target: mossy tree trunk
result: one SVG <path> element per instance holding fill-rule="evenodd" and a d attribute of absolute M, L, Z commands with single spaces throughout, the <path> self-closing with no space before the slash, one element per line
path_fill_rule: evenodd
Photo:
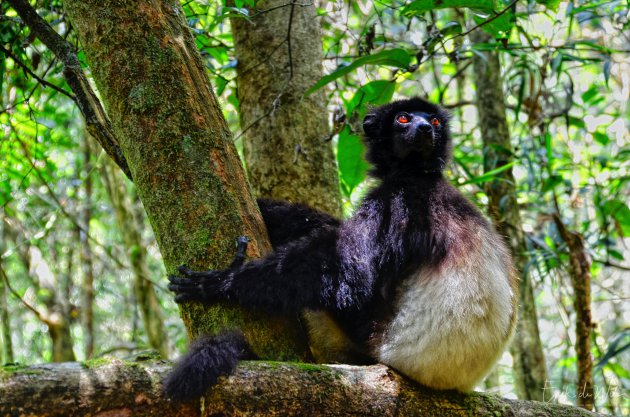
<path fill-rule="evenodd" d="M 231 18 L 237 60 L 239 111 L 246 164 L 252 186 L 257 196 L 304 203 L 337 216 L 341 215 L 340 194 L 335 160 L 331 147 L 327 108 L 323 89 L 305 98 L 304 93 L 322 77 L 322 43 L 316 9 L 314 3 L 290 2 L 283 0 L 256 1 L 256 7 L 250 11 L 251 19 Z"/>
<path fill-rule="evenodd" d="M 236 236 L 244 235 L 252 239 L 247 252 L 250 257 L 260 257 L 270 249 L 262 220 L 252 197 L 229 131 L 211 87 L 178 1 L 160 0 L 133 2 L 65 0 L 63 4 L 73 23 L 109 117 L 153 229 L 168 272 L 174 273 L 178 265 L 184 264 L 196 269 L 221 268 L 228 265 L 234 252 Z M 223 329 L 238 326 L 243 328 L 255 351 L 262 357 L 280 359 L 297 359 L 304 349 L 295 343 L 296 322 L 250 314 L 234 307 L 219 305 L 207 308 L 193 302 L 182 307 L 182 315 L 190 335 L 194 337 L 201 333 L 214 333 Z"/>
<path fill-rule="evenodd" d="M 519 398 L 542 401 L 547 375 L 539 332 L 531 278 L 526 270 L 528 260 L 526 243 L 522 228 L 514 178 L 511 169 L 507 169 L 496 176 L 494 180 L 487 183 L 486 192 L 490 200 L 489 211 L 500 234 L 505 237 L 512 250 L 516 266 L 521 273 L 520 290 L 520 304 L 518 324 L 511 351 L 514 359 L 515 382 Z M 484 171 L 488 172 L 510 163 L 514 158 L 506 114 L 500 63 L 497 53 L 490 51 L 485 52 L 479 51 L 473 55 L 473 64 L 477 93 L 476 102 L 484 147 Z M 475 43 L 487 43 L 492 41 L 491 37 L 482 30 L 476 30 L 471 37 Z"/>

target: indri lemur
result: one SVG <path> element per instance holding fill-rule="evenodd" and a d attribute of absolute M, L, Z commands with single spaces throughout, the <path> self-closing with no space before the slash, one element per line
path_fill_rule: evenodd
<path fill-rule="evenodd" d="M 243 241 L 236 260 L 229 269 L 198 272 L 180 268 L 183 278 L 171 276 L 169 288 L 176 293 L 176 302 L 194 300 L 209 304 L 221 300 L 232 300 L 253 309 L 287 313 L 305 311 L 314 353 L 327 361 L 387 364 L 413 380 L 432 388 L 470 390 L 483 378 L 501 354 L 512 333 L 515 321 L 516 279 L 509 253 L 501 238 L 475 207 L 444 178 L 442 172 L 449 159 L 451 147 L 447 114 L 439 107 L 418 98 L 387 104 L 370 112 L 363 122 L 368 161 L 374 165 L 371 174 L 381 182 L 368 193 L 352 217 L 342 222 L 306 206 L 259 199 L 259 205 L 275 251 L 264 258 L 242 264 Z M 200 396 L 221 376 L 232 372 L 239 359 L 254 358 L 241 333 L 228 333 L 198 340 L 165 382 L 166 393 L 171 398 L 185 400 Z"/>

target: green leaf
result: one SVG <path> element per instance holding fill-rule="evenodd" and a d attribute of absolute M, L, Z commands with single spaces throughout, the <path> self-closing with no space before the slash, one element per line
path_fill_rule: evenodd
<path fill-rule="evenodd" d="M 546 6 L 548 8 L 554 10 L 552 11 L 556 11 L 561 1 L 562 0 L 536 0 L 536 3 Z"/>
<path fill-rule="evenodd" d="M 515 16 L 513 10 L 508 10 L 500 16 L 496 18 L 492 18 L 495 14 L 494 12 L 489 15 L 487 13 L 479 14 L 473 14 L 473 19 L 477 25 L 482 25 L 483 30 L 490 34 L 495 38 L 507 39 L 509 37 L 509 33 L 514 25 L 515 21 Z M 496 12 L 502 11 L 504 9 L 502 8 Z"/>
<path fill-rule="evenodd" d="M 418 0 L 413 1 L 403 8 L 402 13 L 406 17 L 418 16 L 428 11 L 436 9 L 453 8 L 469 8 L 482 10 L 488 12 L 492 12 L 494 9 L 494 0 Z"/>
<path fill-rule="evenodd" d="M 407 17 L 421 16 L 426 12 L 437 9 L 454 8 L 469 8 L 473 13 L 473 18 L 476 24 L 483 24 L 482 28 L 496 38 L 507 38 L 510 31 L 514 25 L 515 19 L 514 11 L 510 9 L 497 18 L 493 18 L 495 14 L 500 12 L 508 5 L 502 1 L 486 0 L 414 0 L 402 9 L 402 14 Z"/>
<path fill-rule="evenodd" d="M 559 175 L 554 175 L 549 178 L 545 180 L 542 189 L 543 192 L 547 192 L 552 190 L 556 187 L 563 182 L 563 177 Z"/>
<path fill-rule="evenodd" d="M 606 133 L 604 132 L 599 131 L 595 131 L 593 134 L 594 139 L 599 143 L 603 145 L 607 145 L 610 141 L 610 139 Z"/>
<path fill-rule="evenodd" d="M 356 108 L 363 109 L 368 104 L 378 105 L 388 103 L 392 99 L 395 89 L 396 84 L 394 82 L 383 80 L 375 80 L 364 85 L 358 90 L 350 101 L 347 106 L 347 113 L 352 114 Z"/>
<path fill-rule="evenodd" d="M 480 176 L 472 178 L 460 184 L 461 185 L 473 184 L 477 184 L 487 182 L 493 180 L 496 175 L 511 168 L 515 162 L 513 161 L 502 166 L 487 172 Z"/>
<path fill-rule="evenodd" d="M 366 151 L 358 135 L 351 134 L 350 127 L 346 125 L 339 135 L 337 155 L 340 177 L 341 181 L 345 186 L 344 191 L 349 197 L 355 187 L 365 180 L 368 164 L 364 161 L 363 156 Z"/>
<path fill-rule="evenodd" d="M 547 133 L 546 132 L 545 139 L 546 153 L 548 166 L 549 165 L 551 168 L 554 158 L 552 147 L 552 145 L 551 134 Z"/>
<path fill-rule="evenodd" d="M 586 104 L 587 103 L 598 95 L 599 91 L 597 85 L 593 84 L 594 85 L 591 85 L 589 89 L 582 94 L 581 97 L 582 101 Z"/>
<path fill-rule="evenodd" d="M 353 71 L 357 68 L 366 65 L 383 65 L 406 69 L 412 60 L 408 52 L 403 49 L 392 49 L 361 57 L 349 64 L 339 68 L 330 74 L 323 77 L 312 87 L 306 92 L 307 96 L 311 94 L 318 89 L 342 76 L 347 74 Z"/>
<path fill-rule="evenodd" d="M 608 200 L 604 205 L 603 210 L 614 219 L 616 224 L 624 237 L 630 236 L 630 210 L 627 205 L 627 204 L 619 200 Z"/>
<path fill-rule="evenodd" d="M 440 28 L 439 32 L 440 32 L 442 36 L 446 37 L 447 36 L 456 35 L 462 33 L 463 29 L 460 23 L 454 21 L 450 21 L 441 28 Z"/>

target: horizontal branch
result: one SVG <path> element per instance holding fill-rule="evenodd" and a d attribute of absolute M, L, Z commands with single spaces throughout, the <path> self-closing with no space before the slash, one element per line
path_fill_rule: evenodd
<path fill-rule="evenodd" d="M 242 362 L 234 375 L 225 379 L 208 393 L 204 401 L 205 415 L 238 415 L 327 416 L 350 415 L 373 416 L 488 416 L 507 415 L 511 416 L 572 417 L 599 415 L 575 407 L 546 403 L 510 400 L 483 393 L 464 394 L 452 391 L 436 392 L 415 385 L 383 365 L 365 367 L 342 365 L 321 365 L 268 362 Z M 170 365 L 162 361 L 128 362 L 117 360 L 99 360 L 91 364 L 71 363 L 48 364 L 17 368 L 8 366 L 0 369 L 0 415 L 66 416 L 71 415 L 199 416 L 199 403 L 179 404 L 167 401 L 161 394 L 160 382 L 170 369 Z"/>

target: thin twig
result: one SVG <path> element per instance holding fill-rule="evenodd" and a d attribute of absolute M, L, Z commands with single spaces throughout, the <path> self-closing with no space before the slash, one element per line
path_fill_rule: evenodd
<path fill-rule="evenodd" d="M 292 51 L 291 36 L 292 26 L 296 1 L 297 0 L 293 0 L 291 4 L 290 14 L 288 24 L 287 40 L 288 48 L 289 71 L 289 80 L 293 79 L 293 72 Z"/>
<path fill-rule="evenodd" d="M 24 71 L 29 75 L 38 81 L 38 82 L 46 87 L 49 87 L 58 92 L 66 96 L 75 102 L 77 97 L 58 86 L 45 80 L 40 77 L 33 71 L 23 62 L 9 50 L 0 45 L 0 49 L 5 55 L 9 57 Z"/>
<path fill-rule="evenodd" d="M 31 305 L 19 295 L 16 290 L 14 290 L 10 283 L 7 274 L 0 263 L 0 274 L 11 294 L 21 302 L 27 309 L 31 311 L 37 316 L 39 320 L 47 324 L 49 323 L 49 320 L 45 319 L 47 318 L 33 306 Z"/>

